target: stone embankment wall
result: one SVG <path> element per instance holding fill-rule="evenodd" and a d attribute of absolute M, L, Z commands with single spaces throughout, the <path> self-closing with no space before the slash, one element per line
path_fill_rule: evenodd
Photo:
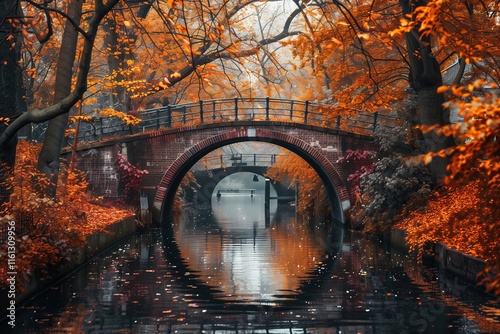
<path fill-rule="evenodd" d="M 441 243 L 437 243 L 434 248 L 435 252 L 435 259 L 439 268 L 444 271 L 452 274 L 459 278 L 468 284 L 475 285 L 481 280 L 477 277 L 477 274 L 484 270 L 486 266 L 485 261 L 481 259 L 467 255 L 459 251 L 452 249 Z M 392 245 L 401 250 L 408 251 L 409 248 L 405 241 L 406 231 L 398 229 L 393 229 L 390 233 L 390 241 Z"/>

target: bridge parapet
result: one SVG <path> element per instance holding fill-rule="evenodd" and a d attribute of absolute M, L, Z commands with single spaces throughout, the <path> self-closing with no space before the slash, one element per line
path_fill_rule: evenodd
<path fill-rule="evenodd" d="M 371 137 L 376 128 L 391 128 L 395 126 L 397 118 L 393 116 L 377 113 L 366 113 L 359 110 L 353 110 L 349 115 L 345 115 L 344 108 L 332 105 L 314 103 L 306 101 L 270 98 L 245 98 L 202 100 L 197 102 L 173 105 L 141 111 L 137 116 L 143 120 L 137 125 L 126 125 L 119 119 L 108 117 L 99 117 L 88 123 L 81 124 L 78 135 L 79 143 L 88 143 L 98 141 L 102 139 L 156 131 L 162 129 L 177 128 L 192 125 L 220 123 L 227 123 L 269 121 L 277 121 L 298 124 L 308 124 Z M 73 145 L 73 139 L 68 137 L 68 145 Z"/>

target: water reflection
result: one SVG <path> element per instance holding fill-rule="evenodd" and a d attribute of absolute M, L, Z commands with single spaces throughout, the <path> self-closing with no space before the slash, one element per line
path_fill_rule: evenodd
<path fill-rule="evenodd" d="M 258 193 L 254 195 L 249 193 L 229 194 L 227 193 L 216 200 L 212 199 L 212 208 L 213 218 L 218 227 L 225 231 L 245 231 L 259 229 L 265 227 L 266 221 L 264 204 L 264 196 Z M 276 218 L 277 208 L 277 200 L 273 198 L 270 202 L 269 222 Z"/>
<path fill-rule="evenodd" d="M 293 212 L 280 208 L 267 228 L 259 220 L 255 228 L 253 218 L 247 223 L 219 223 L 213 210 L 191 207 L 170 231 L 153 230 L 130 239 L 89 263 L 85 268 L 37 297 L 17 310 L 17 333 L 203 333 L 486 333 L 500 333 L 499 304 L 473 289 L 467 288 L 457 280 L 440 274 L 434 269 L 419 266 L 405 255 L 386 248 L 377 240 L 358 234 L 342 234 L 337 226 L 312 226 L 295 220 Z M 0 333 L 10 333 L 4 320 L 0 326 Z"/>
<path fill-rule="evenodd" d="M 217 287 L 221 290 L 215 297 L 234 302 L 235 299 L 240 303 L 246 301 L 283 299 L 295 294 L 302 281 L 319 267 L 327 257 L 333 259 L 337 254 L 328 254 L 323 243 L 318 242 L 317 234 L 324 236 L 331 235 L 329 223 L 312 227 L 310 223 L 296 221 L 293 209 L 280 208 L 278 216 L 276 199 L 271 201 L 270 218 L 267 224 L 264 212 L 264 197 L 260 195 L 253 196 L 237 194 L 226 195 L 220 200 L 214 199 L 211 210 L 186 210 L 184 215 L 174 222 L 174 238 L 181 254 L 191 269 L 196 271 L 206 285 Z M 343 236 L 343 229 L 337 229 L 333 238 L 338 246 Z"/>

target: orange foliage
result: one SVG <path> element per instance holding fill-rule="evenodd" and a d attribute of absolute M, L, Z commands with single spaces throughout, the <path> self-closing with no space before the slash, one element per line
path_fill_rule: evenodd
<path fill-rule="evenodd" d="M 35 272 L 39 272 L 42 278 L 48 275 L 50 269 L 70 260 L 73 255 L 86 244 L 86 237 L 97 232 L 104 231 L 106 227 L 131 215 L 129 211 L 106 207 L 97 204 L 97 199 L 86 192 L 88 184 L 83 173 L 76 171 L 67 171 L 66 183 L 57 185 L 59 195 L 57 199 L 45 197 L 44 190 L 50 182 L 44 175 L 37 170 L 36 164 L 40 146 L 21 141 L 18 145 L 16 158 L 17 162 L 12 175 L 8 180 L 7 186 L 13 191 L 9 201 L 0 208 L 1 233 L 5 233 L 8 221 L 15 221 L 16 245 L 16 270 L 19 276 L 26 279 Z M 6 255 L 6 239 L 0 245 L 0 259 L 4 262 Z M 6 265 L 0 268 L 0 284 L 6 284 Z M 22 280 L 18 286 L 22 290 Z"/>
<path fill-rule="evenodd" d="M 135 125 L 139 124 L 142 120 L 141 119 L 130 114 L 114 110 L 110 108 L 104 108 L 99 111 L 99 115 L 104 116 L 111 116 L 116 117 L 120 119 L 126 123 L 128 125 Z"/>
<path fill-rule="evenodd" d="M 186 173 L 181 182 L 177 190 L 172 210 L 175 216 L 181 216 L 182 212 L 184 193 L 188 188 L 200 188 L 200 186 L 197 182 L 196 178 L 192 170 L 191 170 Z"/>
<path fill-rule="evenodd" d="M 380 112 L 395 110 L 408 103 L 408 76 L 411 63 L 405 38 L 411 33 L 421 48 L 429 41 L 433 58 L 437 60 L 444 80 L 451 87 L 441 87 L 436 91 L 451 100 L 443 106 L 458 111 L 464 121 L 441 128 L 441 132 L 457 139 L 459 145 L 445 151 L 429 154 L 423 159 L 427 164 L 435 156 L 450 156 L 449 175 L 444 182 L 449 186 L 439 191 L 443 199 L 435 198 L 440 205 L 430 203 L 424 214 L 406 212 L 412 218 L 404 219 L 410 230 L 409 242 L 415 246 L 431 241 L 442 241 L 476 256 L 484 258 L 490 266 L 490 271 L 500 269 L 498 260 L 499 248 L 498 244 L 500 225 L 498 206 L 498 190 L 500 186 L 500 147 L 497 142 L 500 137 L 500 99 L 492 93 L 497 91 L 500 80 L 498 61 L 500 38 L 498 31 L 498 13 L 500 9 L 497 3 L 486 3 L 482 1 L 432 0 L 423 2 L 403 1 L 368 1 L 332 2 L 327 9 L 321 7 L 319 12 L 312 6 L 308 7 L 311 29 L 305 29 L 307 33 L 298 36 L 293 43 L 295 55 L 302 60 L 302 67 L 310 63 L 316 74 L 325 77 L 332 91 L 332 99 L 339 105 Z M 500 278 L 498 274 L 489 288 L 500 294 Z M 403 15 L 402 9 L 411 10 L 411 15 Z M 484 77 L 495 83 L 486 86 Z M 422 114 L 426 108 L 419 108 Z"/>
<path fill-rule="evenodd" d="M 421 253 L 427 244 L 441 242 L 450 247 L 469 255 L 483 259 L 488 263 L 491 272 L 495 268 L 500 268 L 500 236 L 499 229 L 491 229 L 497 224 L 500 213 L 498 206 L 491 203 L 487 206 L 484 205 L 484 188 L 480 181 L 475 180 L 456 187 L 446 186 L 439 189 L 430 196 L 427 207 L 417 210 L 411 205 L 400 216 L 401 222 L 395 226 L 407 231 L 407 241 L 411 249 L 416 249 Z M 490 285 L 490 289 L 499 293 L 499 277 L 497 276 L 495 285 Z"/>
<path fill-rule="evenodd" d="M 480 61 L 484 63 L 474 65 L 488 67 L 487 63 L 494 59 L 493 55 L 498 54 L 499 50 L 498 42 L 499 38 L 497 31 L 498 27 L 495 12 L 499 11 L 498 4 L 491 3 L 486 5 L 481 1 L 469 1 L 465 2 L 458 0 L 429 0 L 425 6 L 416 7 L 413 18 L 402 18 L 400 27 L 390 32 L 391 36 L 409 32 L 415 27 L 419 27 L 419 32 L 425 36 L 436 36 L 436 46 L 442 48 L 441 53 L 449 53 L 453 50 L 457 51 L 457 55 L 468 63 Z M 499 71 L 491 67 L 490 71 Z"/>
<path fill-rule="evenodd" d="M 283 154 L 279 155 L 275 164 L 269 167 L 265 176 L 275 181 L 285 183 L 289 183 L 292 187 L 296 181 L 299 187 L 297 213 L 303 217 L 314 216 L 315 212 L 320 212 L 327 214 L 329 209 L 328 196 L 322 181 L 316 172 L 307 162 L 297 155 L 287 151 Z M 286 150 L 282 148 L 280 150 Z"/>
<path fill-rule="evenodd" d="M 391 29 L 395 29 L 399 24 L 398 16 L 400 12 L 398 6 L 390 5 L 385 2 L 362 1 L 353 3 L 343 3 L 340 11 L 336 4 L 326 5 L 331 7 L 327 9 L 311 6 L 307 8 L 312 25 L 320 27 L 316 29 L 308 29 L 289 44 L 293 45 L 294 55 L 302 60 L 299 67 L 306 69 L 310 66 L 317 77 L 323 77 L 331 92 L 329 99 L 338 102 L 338 106 L 345 109 L 347 115 L 355 109 L 362 109 L 366 111 L 380 112 L 391 109 L 405 101 L 406 93 L 404 89 L 407 85 L 406 78 L 408 69 L 401 56 L 401 50 L 404 40 L 391 37 L 388 33 Z"/>
<path fill-rule="evenodd" d="M 455 242 L 460 245 L 464 242 L 471 243 L 477 242 L 468 253 L 483 258 L 489 265 L 485 272 L 490 274 L 497 270 L 496 278 L 491 281 L 486 281 L 490 290 L 494 290 L 496 294 L 500 294 L 500 242 L 500 209 L 498 203 L 498 189 L 500 189 L 500 147 L 497 142 L 500 137 L 500 98 L 491 92 L 497 88 L 496 84 L 488 84 L 481 79 L 466 86 L 439 87 L 443 92 L 450 91 L 453 98 L 446 106 L 457 108 L 462 121 L 438 129 L 445 134 L 456 138 L 458 142 L 457 146 L 443 151 L 427 154 L 423 159 L 427 164 L 435 156 L 449 156 L 451 161 L 448 167 L 449 174 L 444 181 L 451 186 L 460 186 L 459 190 L 475 187 L 461 195 L 469 199 L 471 207 L 467 214 L 462 216 L 460 224 L 463 224 L 464 233 L 463 240 L 459 239 Z M 426 231 L 426 227 L 419 227 L 420 233 L 428 238 L 434 238 L 434 230 Z M 456 227 L 452 224 L 442 225 L 443 233 L 455 233 Z M 471 232 L 480 228 L 482 232 L 476 239 Z M 446 205 L 449 210 L 455 207 Z M 462 212 L 455 208 L 456 214 Z"/>
<path fill-rule="evenodd" d="M 485 183 L 493 192 L 500 187 L 500 149 L 498 143 L 498 139 L 500 135 L 500 98 L 494 94 L 489 93 L 490 88 L 483 89 L 484 82 L 479 80 L 465 87 L 452 86 L 450 89 L 456 97 L 446 106 L 459 108 L 459 115 L 464 119 L 460 122 L 440 128 L 444 134 L 457 138 L 461 143 L 455 147 L 435 154 L 429 154 L 423 159 L 428 160 L 435 155 L 450 155 L 452 162 L 449 167 L 450 174 L 444 182 L 452 183 L 476 178 L 478 171 L 486 177 Z M 480 96 L 473 96 L 476 89 L 483 91 Z M 491 199 L 495 199 L 496 195 L 492 192 Z"/>
<path fill-rule="evenodd" d="M 488 230 L 482 220 L 485 213 L 487 218 L 492 212 L 477 212 L 476 208 L 481 200 L 478 182 L 472 182 L 459 187 L 444 187 L 434 192 L 429 200 L 427 207 L 419 210 L 404 211 L 401 217 L 401 222 L 395 226 L 406 229 L 408 233 L 407 240 L 413 249 L 423 250 L 426 244 L 431 243 L 443 242 L 448 246 L 474 256 L 478 257 L 485 253 L 488 246 L 480 241 L 488 239 Z"/>
<path fill-rule="evenodd" d="M 461 82 L 468 83 L 481 77 L 500 78 L 498 62 L 500 39 L 498 32 L 498 4 L 490 3 L 486 5 L 483 1 L 433 0 L 416 3 L 412 1 L 382 1 L 364 0 L 362 1 L 320 2 L 321 6 L 308 5 L 304 11 L 309 19 L 309 25 L 303 28 L 304 33 L 297 36 L 294 41 L 283 43 L 293 45 L 293 54 L 300 61 L 299 68 L 312 71 L 317 78 L 323 78 L 331 92 L 331 100 L 338 103 L 339 107 L 345 106 L 375 112 L 396 110 L 408 102 L 408 77 L 410 68 L 405 37 L 415 27 L 419 28 L 418 34 L 431 37 L 433 55 L 440 65 L 443 76 L 449 68 L 454 67 L 447 75 L 446 81 L 450 82 L 454 78 L 450 78 L 462 62 L 468 64 L 466 71 L 460 78 Z M 404 16 L 401 7 L 404 2 L 415 8 L 414 16 Z"/>

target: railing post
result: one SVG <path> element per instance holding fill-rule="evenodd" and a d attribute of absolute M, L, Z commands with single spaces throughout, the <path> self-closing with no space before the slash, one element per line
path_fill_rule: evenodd
<path fill-rule="evenodd" d="M 99 118 L 100 124 L 100 138 L 103 138 L 104 136 L 103 122 L 102 117 Z"/>
<path fill-rule="evenodd" d="M 216 111 L 216 101 L 214 100 L 212 101 L 213 107 L 213 111 L 212 120 L 215 120 L 216 118 L 215 109 Z"/>
<path fill-rule="evenodd" d="M 168 105 L 167 108 L 167 124 L 166 124 L 168 128 L 171 128 L 172 126 L 172 110 L 171 105 Z"/>
<path fill-rule="evenodd" d="M 266 120 L 269 120 L 269 112 L 270 104 L 269 106 L 270 102 L 270 98 L 268 97 L 266 97 Z"/>
<path fill-rule="evenodd" d="M 203 113 L 204 113 L 203 108 L 203 100 L 201 100 L 199 101 L 200 111 L 200 121 L 203 125 L 204 122 L 204 120 Z"/>
<path fill-rule="evenodd" d="M 184 105 L 183 110 L 183 124 L 186 124 L 186 108 Z"/>
<path fill-rule="evenodd" d="M 337 117 L 337 123 L 336 128 L 339 129 L 340 129 L 341 121 L 341 117 L 339 114 Z"/>
<path fill-rule="evenodd" d="M 304 124 L 307 124 L 307 120 L 309 105 L 309 101 L 305 101 L 304 119 Z"/>
<path fill-rule="evenodd" d="M 256 154 L 253 154 L 254 161 L 253 165 L 256 166 L 257 164 Z"/>
<path fill-rule="evenodd" d="M 374 132 L 375 132 L 377 125 L 378 115 L 378 111 L 374 113 L 373 131 Z"/>
<path fill-rule="evenodd" d="M 296 101 L 292 100 L 291 102 L 290 113 L 290 120 L 293 120 L 293 114 L 294 102 Z"/>
<path fill-rule="evenodd" d="M 157 109 L 156 112 L 156 124 L 157 130 L 160 129 L 160 109 Z"/>
<path fill-rule="evenodd" d="M 236 97 L 235 100 L 235 121 L 238 121 L 238 97 Z"/>

